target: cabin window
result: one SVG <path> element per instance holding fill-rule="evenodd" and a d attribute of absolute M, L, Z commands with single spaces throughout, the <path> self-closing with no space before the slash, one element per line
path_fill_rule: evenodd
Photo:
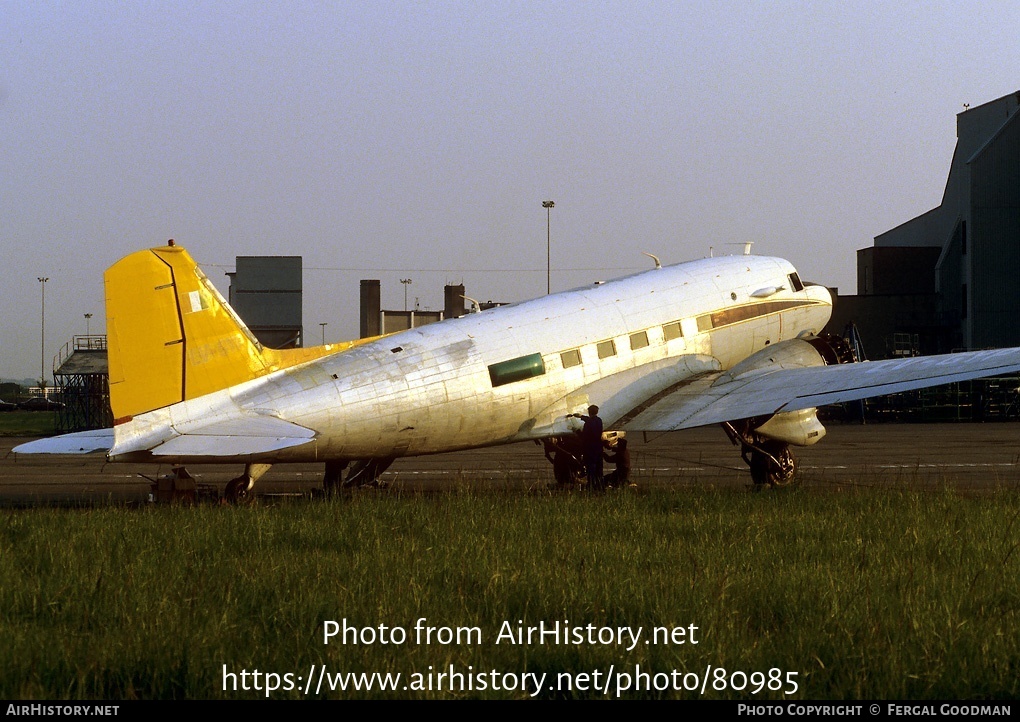
<path fill-rule="evenodd" d="M 545 374 L 545 367 L 541 354 L 535 353 L 488 366 L 492 386 L 496 387 Z"/>
<path fill-rule="evenodd" d="M 674 339 L 682 337 L 682 330 L 680 320 L 672 323 L 667 324 L 662 327 L 664 339 L 666 341 L 674 340 Z"/>
<path fill-rule="evenodd" d="M 564 369 L 573 367 L 581 364 L 581 357 L 579 349 L 573 349 L 571 350 L 565 351 L 560 354 L 562 365 Z"/>
<path fill-rule="evenodd" d="M 804 285 L 799 277 L 799 275 L 796 271 L 788 275 L 791 286 L 791 290 L 797 292 L 804 290 Z"/>
<path fill-rule="evenodd" d="M 614 341 L 611 338 L 610 340 L 604 341 L 597 344 L 597 349 L 599 360 L 613 356 L 617 353 Z"/>
<path fill-rule="evenodd" d="M 697 326 L 699 331 L 710 331 L 713 327 L 713 320 L 711 314 L 708 314 L 697 317 Z"/>
<path fill-rule="evenodd" d="M 642 331 L 630 335 L 630 346 L 631 350 L 635 350 L 649 346 L 647 332 Z"/>

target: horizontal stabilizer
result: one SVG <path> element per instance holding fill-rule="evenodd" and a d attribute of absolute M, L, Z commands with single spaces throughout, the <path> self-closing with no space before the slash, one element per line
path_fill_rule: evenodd
<path fill-rule="evenodd" d="M 100 429 L 67 434 L 49 438 L 45 438 L 19 445 L 13 449 L 13 453 L 32 454 L 84 454 L 98 452 L 107 452 L 112 448 L 114 440 L 114 429 Z"/>
<path fill-rule="evenodd" d="M 313 440 L 315 433 L 309 429 L 274 417 L 261 416 L 225 419 L 201 425 L 189 425 L 175 429 L 181 434 L 151 449 L 153 456 L 183 456 L 228 457 L 267 453 L 307 443 Z"/>
<path fill-rule="evenodd" d="M 924 357 L 917 357 L 804 368 L 778 368 L 773 371 L 756 370 L 730 380 L 702 384 L 696 383 L 680 389 L 650 406 L 622 426 L 628 431 L 669 431 L 850 401 L 983 377 L 1010 374 L 1020 371 L 1020 347 Z"/>

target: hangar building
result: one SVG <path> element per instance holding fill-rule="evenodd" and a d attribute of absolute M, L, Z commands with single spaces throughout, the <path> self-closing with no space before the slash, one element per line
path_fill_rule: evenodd
<path fill-rule="evenodd" d="M 874 238 L 874 247 L 858 250 L 858 295 L 837 297 L 829 332 L 840 332 L 849 320 L 856 323 L 869 358 L 1020 345 L 1020 122 L 1017 111 L 1020 104 L 1020 91 L 957 114 L 957 143 L 941 205 Z"/>

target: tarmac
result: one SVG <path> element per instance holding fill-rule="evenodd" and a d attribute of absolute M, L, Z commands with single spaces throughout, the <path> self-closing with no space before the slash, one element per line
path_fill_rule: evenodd
<path fill-rule="evenodd" d="M 827 436 L 814 446 L 793 449 L 798 462 L 798 484 L 803 488 L 836 491 L 858 488 L 939 488 L 949 486 L 972 493 L 1020 489 L 1020 422 L 921 424 L 869 424 L 829 423 Z M 167 465 L 108 462 L 103 454 L 80 456 L 14 455 L 10 450 L 28 438 L 0 438 L 0 507 L 148 504 L 154 480 L 172 469 Z M 551 467 L 538 444 L 525 443 L 445 454 L 397 459 L 381 478 L 384 493 L 478 489 L 509 490 L 524 493 L 554 489 Z M 638 489 L 669 485 L 694 488 L 750 489 L 750 476 L 738 450 L 718 426 L 663 434 L 628 434 L 632 460 L 632 480 Z M 322 485 L 323 464 L 288 464 L 274 466 L 254 487 L 257 497 L 316 496 Z M 228 481 L 242 472 L 242 464 L 188 466 L 188 471 L 199 482 L 200 498 L 217 500 Z"/>

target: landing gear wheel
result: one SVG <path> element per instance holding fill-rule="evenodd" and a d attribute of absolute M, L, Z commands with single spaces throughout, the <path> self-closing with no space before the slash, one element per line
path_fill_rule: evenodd
<path fill-rule="evenodd" d="M 750 449 L 750 468 L 752 479 L 756 489 L 788 486 L 795 480 L 796 462 L 787 444 L 766 444 L 761 449 L 755 448 Z"/>
<path fill-rule="evenodd" d="M 253 480 L 247 475 L 243 475 L 228 482 L 224 493 L 225 497 L 229 503 L 235 504 L 244 500 L 249 497 L 249 492 L 254 484 Z"/>

